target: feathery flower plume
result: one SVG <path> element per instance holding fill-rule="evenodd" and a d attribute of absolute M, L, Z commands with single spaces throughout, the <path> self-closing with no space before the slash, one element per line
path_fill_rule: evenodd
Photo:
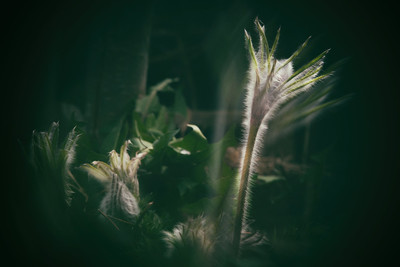
<path fill-rule="evenodd" d="M 106 184 L 107 191 L 100 205 L 100 209 L 108 215 L 111 215 L 116 217 L 121 216 L 128 219 L 134 219 L 140 212 L 138 204 L 140 195 L 139 188 L 139 184 L 137 176 L 137 172 L 141 161 L 147 153 L 145 152 L 139 153 L 131 159 L 127 151 L 128 145 L 132 143 L 128 140 L 121 147 L 119 154 L 114 150 L 109 153 L 110 165 L 101 161 L 95 161 L 90 164 L 85 164 L 80 167 L 90 175 L 90 176 Z"/>
<path fill-rule="evenodd" d="M 243 150 L 240 169 L 240 179 L 238 193 L 236 214 L 234 225 L 233 244 L 234 254 L 239 253 L 242 228 L 245 224 L 246 210 L 249 200 L 249 196 L 250 178 L 254 172 L 257 161 L 257 157 L 262 146 L 262 139 L 267 129 L 268 124 L 274 114 L 282 104 L 296 96 L 308 90 L 312 85 L 328 76 L 329 74 L 319 75 L 323 65 L 323 61 L 325 56 L 329 50 L 325 51 L 309 62 L 294 72 L 293 61 L 301 52 L 307 44 L 310 38 L 309 38 L 287 59 L 278 60 L 274 56 L 280 36 L 280 28 L 278 31 L 271 47 L 270 47 L 265 34 L 265 28 L 257 18 L 255 23 L 259 36 L 259 46 L 257 51 L 254 49 L 252 39 L 245 29 L 245 39 L 250 58 L 250 66 L 248 74 L 247 92 L 245 101 L 246 107 L 243 124 L 245 132 Z"/>
<path fill-rule="evenodd" d="M 44 180 L 47 178 L 57 184 L 56 180 L 61 179 L 65 202 L 69 205 L 71 204 L 72 196 L 72 187 L 77 188 L 81 193 L 85 195 L 82 188 L 72 175 L 70 169 L 75 157 L 75 149 L 77 145 L 77 142 L 80 136 L 74 127 L 71 131 L 70 131 L 62 146 L 59 143 L 59 122 L 53 122 L 47 132 L 38 132 L 34 131 L 32 135 L 31 152 L 31 161 L 37 173 Z"/>
<path fill-rule="evenodd" d="M 204 260 L 212 255 L 216 241 L 212 237 L 214 233 L 214 227 L 203 215 L 195 218 L 190 218 L 184 223 L 179 223 L 173 228 L 171 232 L 167 231 L 163 231 L 164 238 L 163 238 L 167 246 L 167 257 L 185 257 L 185 255 L 189 255 L 193 257 L 199 256 Z"/>

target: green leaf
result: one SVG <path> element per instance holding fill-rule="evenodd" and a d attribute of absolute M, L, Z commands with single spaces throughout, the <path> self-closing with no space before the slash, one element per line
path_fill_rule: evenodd
<path fill-rule="evenodd" d="M 208 148 L 208 143 L 206 138 L 198 127 L 195 125 L 188 124 L 187 126 L 193 130 L 188 133 L 184 137 L 170 143 L 170 146 L 176 149 L 177 152 L 184 154 L 183 150 L 184 151 L 188 151 L 185 153 L 191 153 L 189 154 L 196 153 L 202 151 L 203 151 Z"/>
<path fill-rule="evenodd" d="M 166 133 L 153 143 L 153 148 L 150 152 L 150 154 L 153 158 L 154 159 L 153 164 L 161 163 L 162 165 L 168 150 L 172 148 L 168 145 L 174 137 L 179 131 L 180 130 L 173 130 L 175 131 L 170 131 Z"/>
<path fill-rule="evenodd" d="M 156 112 L 160 109 L 160 105 L 161 106 L 157 97 L 156 98 L 156 93 L 145 96 L 137 100 L 136 105 L 135 111 L 140 113 L 142 114 L 142 118 L 147 118 L 145 117 L 149 114 L 147 113 L 152 113 Z"/>
<path fill-rule="evenodd" d="M 152 128 L 153 127 L 154 127 L 156 119 L 155 115 L 154 113 L 150 113 L 146 118 L 145 123 L 145 127 L 148 129 Z"/>
<path fill-rule="evenodd" d="M 160 137 L 164 134 L 163 132 L 156 128 L 149 128 L 148 131 L 149 135 L 150 133 L 154 139 L 158 139 Z"/>
<path fill-rule="evenodd" d="M 139 151 L 152 150 L 153 148 L 153 144 L 145 140 L 138 138 L 133 138 L 132 140 L 131 138 L 132 144 L 132 145 L 135 149 Z"/>
<path fill-rule="evenodd" d="M 150 87 L 150 93 L 149 95 L 137 100 L 136 104 L 136 108 L 135 111 L 141 113 L 142 115 L 142 119 L 146 117 L 148 113 L 153 113 L 157 112 L 160 108 L 160 104 L 158 99 L 157 96 L 157 92 L 162 90 L 166 87 L 173 82 L 174 82 L 178 79 L 165 79 L 165 80 L 161 82 L 154 86 Z"/>
<path fill-rule="evenodd" d="M 172 83 L 177 81 L 179 79 L 175 78 L 171 79 L 172 78 L 168 78 L 159 83 L 151 87 L 150 88 L 150 93 L 157 92 L 164 89 L 165 88 Z"/>
<path fill-rule="evenodd" d="M 162 132 L 166 130 L 169 119 L 168 112 L 167 108 L 164 106 L 162 106 L 159 111 L 156 119 L 153 126 L 157 129 Z"/>
<path fill-rule="evenodd" d="M 134 128 L 133 131 L 133 136 L 138 138 L 142 140 L 145 140 L 152 143 L 153 142 L 157 139 L 154 136 L 148 132 L 148 130 L 145 125 L 142 121 L 141 116 L 139 113 L 135 112 L 134 111 L 132 116 L 133 118 L 132 123 Z"/>

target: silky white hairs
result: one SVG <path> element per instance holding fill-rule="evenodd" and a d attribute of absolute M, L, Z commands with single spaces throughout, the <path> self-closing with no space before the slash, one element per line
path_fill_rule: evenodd
<path fill-rule="evenodd" d="M 106 193 L 100 205 L 100 210 L 106 214 L 116 217 L 122 217 L 128 220 L 133 220 L 140 214 L 140 209 L 138 204 L 140 196 L 138 179 L 137 174 L 141 161 L 147 153 L 145 152 L 139 153 L 134 157 L 131 158 L 128 152 L 128 147 L 131 143 L 128 139 L 121 147 L 119 155 L 114 149 L 110 152 L 109 157 L 110 165 L 101 161 L 95 161 L 90 164 L 85 164 L 80 167 L 87 172 L 92 177 L 103 183 L 106 188 Z"/>
<path fill-rule="evenodd" d="M 243 124 L 244 131 L 243 148 L 241 159 L 237 204 L 235 223 L 233 237 L 233 246 L 235 253 L 239 254 L 240 248 L 242 228 L 246 227 L 246 223 L 247 211 L 250 201 L 252 178 L 256 167 L 263 143 L 263 138 L 266 132 L 269 122 L 282 104 L 299 94 L 306 91 L 319 80 L 325 78 L 328 74 L 318 76 L 323 64 L 323 60 L 328 50 L 324 52 L 297 70 L 293 70 L 293 60 L 297 57 L 307 44 L 310 38 L 309 38 L 287 59 L 279 60 L 275 58 L 275 53 L 279 39 L 280 33 L 279 29 L 271 49 L 270 49 L 265 33 L 265 28 L 257 18 L 255 22 L 259 35 L 260 43 L 256 52 L 250 36 L 245 29 L 245 37 L 250 59 L 250 65 L 248 73 L 248 82 L 246 88 L 245 108 Z"/>
<path fill-rule="evenodd" d="M 100 208 L 105 214 L 113 216 L 118 218 L 122 218 L 130 220 L 133 220 L 139 215 L 140 211 L 137 199 L 133 195 L 128 188 L 118 176 L 114 174 L 111 183 L 109 183 L 106 194 L 100 204 Z"/>
<path fill-rule="evenodd" d="M 208 221 L 204 216 L 199 216 L 195 218 L 190 218 L 184 223 L 179 223 L 173 228 L 171 232 L 165 231 L 163 232 L 164 236 L 164 240 L 167 246 L 167 256 L 169 257 L 176 253 L 181 253 L 183 248 L 186 250 L 189 249 L 192 253 L 196 253 L 201 252 L 201 255 L 208 256 L 212 254 L 216 240 L 212 237 L 214 237 L 214 225 Z"/>
<path fill-rule="evenodd" d="M 244 140 L 248 139 L 250 124 L 256 124 L 258 129 L 251 162 L 250 171 L 250 176 L 255 169 L 257 158 L 262 147 L 263 139 L 269 123 L 281 105 L 288 101 L 297 95 L 306 91 L 318 81 L 325 78 L 330 74 L 318 75 L 323 66 L 323 61 L 326 54 L 329 50 L 325 51 L 296 71 L 293 68 L 293 60 L 297 57 L 307 44 L 310 38 L 309 38 L 287 59 L 279 60 L 275 58 L 275 53 L 279 39 L 280 33 L 279 29 L 271 49 L 265 35 L 265 28 L 257 18 L 255 22 L 259 35 L 260 43 L 256 52 L 250 36 L 245 29 L 245 37 L 250 59 L 250 65 L 248 73 L 248 81 L 246 87 L 245 109 L 243 122 L 244 132 Z M 242 153 L 242 163 L 244 159 L 244 153 Z M 243 141 L 245 147 L 247 141 Z"/>

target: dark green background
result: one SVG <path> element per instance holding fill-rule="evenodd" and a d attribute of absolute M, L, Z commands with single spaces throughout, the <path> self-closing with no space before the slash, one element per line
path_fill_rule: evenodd
<path fill-rule="evenodd" d="M 242 82 L 247 64 L 243 41 L 243 28 L 253 30 L 253 20 L 257 15 L 267 26 L 267 33 L 271 38 L 278 27 L 282 27 L 279 55 L 286 57 L 309 35 L 313 36 L 311 52 L 315 54 L 328 48 L 332 48 L 327 60 L 328 65 L 346 59 L 339 69 L 335 96 L 353 93 L 352 100 L 329 116 L 329 120 L 318 123 L 315 142 L 322 147 L 334 141 L 335 176 L 337 180 L 329 182 L 324 192 L 325 218 L 331 221 L 332 233 L 329 240 L 322 241 L 321 249 L 314 256 L 322 266 L 358 266 L 370 262 L 384 267 L 395 255 L 397 239 L 397 208 L 398 133 L 396 128 L 398 120 L 398 86 L 395 61 L 398 52 L 393 41 L 397 33 L 393 6 L 380 2 L 357 3 L 344 1 L 209 1 L 205 2 L 177 1 L 156 1 L 152 10 L 149 66 L 147 84 L 152 85 L 168 77 L 179 77 L 189 106 L 196 109 L 207 110 L 218 109 L 217 95 L 220 72 L 225 69 L 230 59 L 235 58 L 239 77 L 231 78 Z M 53 121 L 61 120 L 60 104 L 66 102 L 82 107 L 91 99 L 87 82 L 97 78 L 96 67 L 102 56 L 98 51 L 103 30 L 122 13 L 131 11 L 135 16 L 131 21 L 137 23 L 146 5 L 136 2 L 124 5 L 84 1 L 78 3 L 67 1 L 55 2 L 15 3 L 3 10 L 8 16 L 3 18 L 4 35 L 2 52 L 4 81 L 2 91 L 3 124 L 2 131 L 10 134 L 4 141 L 3 154 L 6 158 L 2 190 L 6 212 L 2 214 L 3 249 L 11 259 L 23 257 L 24 245 L 31 231 L 36 231 L 29 224 L 29 211 L 25 211 L 30 194 L 25 172 L 20 168 L 22 159 L 17 139 L 26 147 L 33 129 L 43 130 Z M 157 57 L 175 48 L 177 39 L 187 48 L 186 59 L 174 54 L 164 61 L 157 61 Z M 173 37 L 166 37 L 163 32 L 173 33 Z M 232 92 L 240 92 L 240 83 Z"/>

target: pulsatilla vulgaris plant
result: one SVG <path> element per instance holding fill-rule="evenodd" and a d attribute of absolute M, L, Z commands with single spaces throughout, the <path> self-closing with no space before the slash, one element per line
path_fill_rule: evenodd
<path fill-rule="evenodd" d="M 196 218 L 190 218 L 184 223 L 180 223 L 175 226 L 171 232 L 164 231 L 164 240 L 167 245 L 167 253 L 168 257 L 173 257 L 173 254 L 190 255 L 189 259 L 194 259 L 198 263 L 190 262 L 185 262 L 191 266 L 201 266 L 210 259 L 210 257 L 214 252 L 214 246 L 217 241 L 214 234 L 215 230 L 212 223 L 207 222 L 207 218 L 200 216 Z"/>
<path fill-rule="evenodd" d="M 320 75 L 327 50 L 297 70 L 293 69 L 293 62 L 307 44 L 308 39 L 287 59 L 277 60 L 275 54 L 279 39 L 279 30 L 271 47 L 267 40 L 264 26 L 256 19 L 255 23 L 259 36 L 258 49 L 254 49 L 250 35 L 245 31 L 245 37 L 250 59 L 243 125 L 244 135 L 239 172 L 226 162 L 225 152 L 228 147 L 236 147 L 238 143 L 233 126 L 218 143 L 210 144 L 198 127 L 186 123 L 187 107 L 181 92 L 170 87 L 176 80 L 168 79 L 150 88 L 149 95 L 137 100 L 134 106 L 127 108 L 127 113 L 115 121 L 114 126 L 103 131 L 109 135 L 95 143 L 89 142 L 90 133 L 85 133 L 85 128 L 74 128 L 68 135 L 64 144 L 60 146 L 58 123 L 54 123 L 47 132 L 34 132 L 32 143 L 32 161 L 39 179 L 43 193 L 55 195 L 60 201 L 66 199 L 70 209 L 66 216 L 86 220 L 81 225 L 89 225 L 87 237 L 92 237 L 92 231 L 111 231 L 113 240 L 122 242 L 108 242 L 108 234 L 104 244 L 111 248 L 117 245 L 128 246 L 126 259 L 147 266 L 158 266 L 169 263 L 173 266 L 230 266 L 248 262 L 230 257 L 232 253 L 246 257 L 246 252 L 258 253 L 260 246 L 267 243 L 262 231 L 252 231 L 246 218 L 246 210 L 249 204 L 252 179 L 257 167 L 264 136 L 272 118 L 281 105 L 311 88 L 317 82 L 325 78 L 330 74 Z M 322 103 L 330 89 L 314 87 L 318 94 L 312 95 L 302 104 L 305 108 L 295 114 L 301 117 L 337 102 Z M 93 227 L 92 216 L 109 219 L 100 223 L 113 224 L 113 228 Z M 170 97 L 172 93 L 173 102 L 161 101 L 163 95 Z M 299 98 L 289 104 L 298 107 L 303 98 Z M 51 220 L 57 207 L 49 209 Z M 53 192 L 53 181 L 57 181 L 57 192 Z M 120 222 L 127 226 L 119 228 Z M 84 198 L 77 194 L 71 192 L 80 192 Z M 67 229 L 66 233 L 74 232 Z"/>
<path fill-rule="evenodd" d="M 50 127 L 48 132 L 38 132 L 34 131 L 32 135 L 31 154 L 31 162 L 37 175 L 41 177 L 43 181 L 46 181 L 51 184 L 61 180 L 60 186 L 58 189 L 64 196 L 65 201 L 67 205 L 71 205 L 72 191 L 73 187 L 77 188 L 80 192 L 84 194 L 81 187 L 72 174 L 70 170 L 70 167 L 75 157 L 75 150 L 79 136 L 79 135 L 75 129 L 75 127 L 69 134 L 61 147 L 59 143 L 59 123 L 54 122 Z"/>
<path fill-rule="evenodd" d="M 259 37 L 259 45 L 257 50 L 255 50 L 250 36 L 245 29 L 245 37 L 250 59 L 250 65 L 248 75 L 247 92 L 245 101 L 246 107 L 243 125 L 245 131 L 240 169 L 240 179 L 237 198 L 237 203 L 233 235 L 233 248 L 235 254 L 239 254 L 242 230 L 245 225 L 246 213 L 246 208 L 249 202 L 249 192 L 251 185 L 251 177 L 254 173 L 258 157 L 268 125 L 274 114 L 283 103 L 306 91 L 318 81 L 324 79 L 328 74 L 319 75 L 324 63 L 324 58 L 328 50 L 322 53 L 312 60 L 297 70 L 293 70 L 293 61 L 301 52 L 308 43 L 309 38 L 287 59 L 280 60 L 275 58 L 275 53 L 279 39 L 280 33 L 279 29 L 271 48 L 267 40 L 264 27 L 257 18 L 255 22 Z"/>
<path fill-rule="evenodd" d="M 89 173 L 89 175 L 94 178 L 105 184 L 106 188 L 106 193 L 100 205 L 100 211 L 104 212 L 105 214 L 117 217 L 122 217 L 129 220 L 134 220 L 139 215 L 140 211 L 138 203 L 139 201 L 139 184 L 137 176 L 137 172 L 142 159 L 146 154 L 147 152 L 139 153 L 131 159 L 127 151 L 130 141 L 126 141 L 121 147 L 120 154 L 113 150 L 109 153 L 110 165 L 101 161 L 95 161 L 90 164 L 84 164 L 81 168 Z"/>

